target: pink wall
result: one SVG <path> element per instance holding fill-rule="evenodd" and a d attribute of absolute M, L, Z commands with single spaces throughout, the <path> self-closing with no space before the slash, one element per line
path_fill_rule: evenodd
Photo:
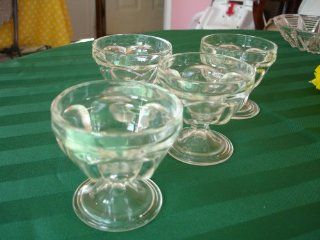
<path fill-rule="evenodd" d="M 203 10 L 208 6 L 210 5 L 211 1 L 212 0 L 172 0 L 172 7 L 171 28 L 174 29 L 187 29 L 190 27 L 190 23 L 193 16 L 197 13 Z"/>

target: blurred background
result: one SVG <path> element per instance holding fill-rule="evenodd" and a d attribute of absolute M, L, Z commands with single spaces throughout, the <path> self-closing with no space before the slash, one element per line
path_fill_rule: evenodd
<path fill-rule="evenodd" d="M 303 0 L 247 0 L 237 1 L 219 0 L 103 0 L 0 0 L 0 50 L 2 58 L 6 56 L 12 57 L 63 45 L 78 41 L 95 38 L 110 34 L 121 33 L 137 33 L 167 29 L 179 29 L 204 28 L 203 22 L 216 10 L 212 8 L 213 3 L 221 6 L 225 4 L 226 11 L 221 13 L 221 18 L 226 16 L 230 19 L 238 17 L 244 20 L 247 24 L 234 26 L 231 21 L 226 28 L 274 29 L 267 24 L 271 18 L 282 13 L 297 13 Z M 221 28 L 219 24 L 220 19 L 211 19 L 211 25 L 206 24 L 206 28 Z M 320 0 L 304 0 L 307 1 L 320 2 Z M 243 11 L 247 4 L 249 11 Z M 316 10 L 320 13 L 320 9 Z"/>

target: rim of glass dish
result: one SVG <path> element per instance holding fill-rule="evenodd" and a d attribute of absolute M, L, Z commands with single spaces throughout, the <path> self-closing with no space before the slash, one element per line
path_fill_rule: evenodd
<path fill-rule="evenodd" d="M 261 40 L 267 42 L 273 46 L 273 48 L 268 50 L 262 50 L 265 52 L 270 52 L 275 50 L 276 52 L 278 49 L 278 45 L 275 43 L 269 40 L 264 38 L 251 35 L 235 33 L 216 33 L 208 35 L 207 35 L 203 37 L 202 36 L 201 43 L 210 44 L 203 41 L 207 40 L 206 39 L 212 36 L 230 35 L 237 36 L 248 37 Z M 237 52 L 240 50 L 229 50 L 233 52 Z M 218 45 L 217 47 L 219 47 Z"/>
<path fill-rule="evenodd" d="M 320 16 L 313 15 L 297 14 L 282 14 L 277 16 L 276 16 L 273 18 L 275 23 L 277 26 L 277 28 L 279 24 L 280 25 L 277 21 L 282 17 L 291 16 L 302 16 L 312 18 L 318 18 L 318 20 L 320 20 Z M 315 33 L 307 31 L 304 31 L 297 28 L 294 28 L 290 26 L 293 29 L 298 32 L 303 33 L 307 33 L 311 34 L 315 36 L 318 35 L 320 36 L 320 31 L 319 33 Z"/>
<path fill-rule="evenodd" d="M 112 34 L 114 35 L 110 35 L 98 38 L 93 41 L 92 46 L 92 50 L 95 50 L 99 52 L 102 52 L 103 49 L 97 46 L 98 41 L 103 39 L 110 38 L 114 36 L 141 36 L 156 39 L 162 42 L 166 43 L 169 48 L 166 50 L 154 53 L 148 54 L 139 54 L 138 56 L 158 56 L 158 55 L 162 56 L 166 55 L 171 52 L 172 52 L 172 44 L 167 40 L 160 37 L 152 36 L 154 35 L 138 34 Z M 137 56 L 136 54 L 124 54 L 127 56 Z M 115 53 L 111 51 L 103 51 L 103 53 L 109 52 L 111 53 Z M 123 55 L 122 52 L 121 54 Z"/>
<path fill-rule="evenodd" d="M 176 104 L 175 116 L 181 116 L 180 120 L 182 123 L 183 115 L 183 106 L 181 100 L 171 92 L 164 88 L 153 84 L 137 82 L 138 81 L 130 81 L 130 80 L 123 82 L 106 82 L 106 80 L 93 80 L 95 81 L 86 82 L 75 85 L 68 88 L 64 90 L 59 94 L 55 97 L 51 104 L 50 111 L 51 109 L 51 121 L 56 123 L 61 126 L 66 126 L 71 129 L 78 132 L 90 134 L 103 137 L 134 137 L 143 135 L 147 135 L 160 132 L 167 128 L 171 125 L 176 125 L 180 118 L 174 117 L 163 126 L 158 128 L 147 129 L 143 131 L 139 132 L 128 132 L 120 133 L 101 131 L 103 132 L 96 132 L 77 127 L 72 125 L 62 117 L 58 110 L 57 106 L 61 99 L 69 93 L 78 88 L 88 86 L 92 84 L 99 83 L 104 83 L 112 84 L 116 86 L 128 83 L 132 85 L 132 86 L 136 86 L 137 84 L 146 85 L 149 87 L 154 88 L 166 93 Z"/>
<path fill-rule="evenodd" d="M 252 80 L 252 81 L 254 85 L 254 80 L 256 72 L 256 69 L 250 64 L 240 60 L 236 58 L 221 54 L 216 54 L 200 52 L 186 52 L 182 53 L 177 53 L 167 57 L 160 61 L 158 69 L 158 71 L 163 71 L 162 65 L 167 62 L 171 60 L 175 57 L 177 56 L 188 55 L 200 55 L 215 56 L 232 59 L 233 60 L 242 64 L 247 65 L 251 70 L 252 68 L 252 73 L 248 76 L 253 79 Z M 226 93 L 222 93 L 224 94 L 218 94 L 211 97 L 230 95 Z M 192 81 L 192 83 L 198 84 L 205 83 L 207 82 L 196 81 Z M 176 81 L 181 82 L 186 82 L 185 80 L 181 80 L 177 79 Z M 204 94 L 202 95 L 209 96 L 211 95 Z M 194 95 L 195 93 L 188 93 L 190 94 Z M 210 84 L 209 81 L 208 84 Z M 185 94 L 189 94 L 187 93 L 185 93 Z M 242 92 L 244 91 L 239 91 Z"/>

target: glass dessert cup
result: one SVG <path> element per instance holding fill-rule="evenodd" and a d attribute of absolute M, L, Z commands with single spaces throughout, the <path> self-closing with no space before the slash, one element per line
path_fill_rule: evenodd
<path fill-rule="evenodd" d="M 241 108 L 248 96 L 254 83 L 255 71 L 254 67 L 244 62 L 231 57 L 217 54 L 193 53 L 183 53 L 173 55 L 160 62 L 158 72 L 157 84 L 169 90 L 182 100 L 184 107 L 184 122 L 190 126 L 183 129 L 173 146 L 168 152 L 176 159 L 189 164 L 203 166 L 218 164 L 227 160 L 233 154 L 233 147 L 231 141 L 226 137 L 220 133 L 210 130 L 209 124 L 220 125 L 225 124 L 230 120 L 234 113 Z"/>
<path fill-rule="evenodd" d="M 127 231 L 143 226 L 156 217 L 162 205 L 162 195 L 157 185 L 150 179 L 156 169 L 177 137 L 182 126 L 182 114 L 183 108 L 180 101 L 177 97 L 161 87 L 141 82 L 132 81 L 116 82 L 110 82 L 103 80 L 80 84 L 67 89 L 55 98 L 51 106 L 52 128 L 61 149 L 89 178 L 78 187 L 73 198 L 73 208 L 78 217 L 86 224 L 97 229 L 105 231 Z"/>
<path fill-rule="evenodd" d="M 277 53 L 277 48 L 278 48 L 276 44 L 268 40 L 254 36 L 238 34 L 219 33 L 206 36 L 201 39 L 201 44 L 200 46 L 201 52 L 216 54 L 221 54 L 233 57 L 246 62 L 252 65 L 256 68 L 256 72 L 255 83 L 253 86 L 252 90 L 259 85 L 270 66 L 276 61 Z M 252 100 L 248 99 L 240 110 L 236 112 L 232 118 L 235 119 L 246 119 L 251 118 L 259 114 L 260 110 L 259 106 Z"/>
<path fill-rule="evenodd" d="M 157 37 L 148 35 L 136 34 L 117 34 L 99 38 L 92 42 L 92 55 L 97 64 L 100 66 L 100 71 L 103 77 L 108 80 L 115 80 L 119 81 L 128 80 L 144 81 L 150 83 L 154 83 L 157 73 L 157 67 L 160 60 L 165 57 L 172 54 L 172 47 L 171 43 L 164 39 Z"/>

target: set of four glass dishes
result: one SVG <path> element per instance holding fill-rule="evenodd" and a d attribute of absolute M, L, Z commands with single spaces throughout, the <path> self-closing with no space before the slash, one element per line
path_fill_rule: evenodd
<path fill-rule="evenodd" d="M 99 66 L 104 80 L 83 83 L 67 89 L 55 98 L 51 107 L 52 127 L 58 143 L 64 153 L 90 178 L 79 186 L 74 195 L 73 206 L 78 217 L 89 226 L 106 231 L 127 231 L 143 226 L 152 220 L 158 213 L 162 204 L 162 194 L 158 187 L 150 178 L 168 151 L 172 157 L 185 163 L 202 166 L 214 165 L 225 161 L 234 153 L 231 141 L 223 135 L 210 129 L 210 125 L 226 124 L 231 119 L 242 119 L 251 118 L 259 113 L 259 106 L 248 98 L 253 89 L 258 86 L 268 69 L 276 61 L 277 45 L 265 39 L 247 35 L 218 33 L 202 37 L 199 52 L 172 54 L 172 45 L 166 40 L 152 36 L 137 34 L 124 34 L 107 36 L 94 40 L 92 47 L 93 58 Z"/>

